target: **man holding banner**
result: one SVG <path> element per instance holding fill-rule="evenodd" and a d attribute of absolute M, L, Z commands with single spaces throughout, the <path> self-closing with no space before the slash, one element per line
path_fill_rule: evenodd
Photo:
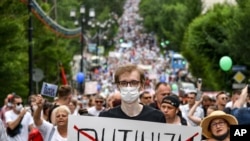
<path fill-rule="evenodd" d="M 156 109 L 149 106 L 144 106 L 138 102 L 139 96 L 139 91 L 143 90 L 145 78 L 144 73 L 138 66 L 129 64 L 119 67 L 115 73 L 115 82 L 121 95 L 121 105 L 112 108 L 106 111 L 100 112 L 99 117 L 89 116 L 75 116 L 69 115 L 68 134 L 68 138 L 75 141 L 97 141 L 95 140 L 104 141 L 170 141 L 200 141 L 201 137 L 201 127 L 192 127 L 169 124 L 166 124 L 166 121 L 164 115 L 161 111 Z"/>
<path fill-rule="evenodd" d="M 107 111 L 101 112 L 99 116 L 102 117 L 107 117 L 118 118 L 127 119 L 138 120 L 155 122 L 166 123 L 166 121 L 163 113 L 160 111 L 156 109 L 140 104 L 138 98 L 139 100 L 140 91 L 142 91 L 144 87 L 145 78 L 143 70 L 137 66 L 132 64 L 126 64 L 128 65 L 121 66 L 116 70 L 115 75 L 115 82 L 121 94 L 121 105 L 115 107 Z"/>

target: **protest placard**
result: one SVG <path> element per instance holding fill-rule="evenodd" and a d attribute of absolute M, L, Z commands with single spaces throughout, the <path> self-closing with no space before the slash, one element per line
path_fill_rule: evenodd
<path fill-rule="evenodd" d="M 56 85 L 44 82 L 43 83 L 41 91 L 41 94 L 47 96 L 51 97 L 55 97 L 57 93 L 58 86 Z"/>
<path fill-rule="evenodd" d="M 84 94 L 90 94 L 88 95 L 95 94 L 97 93 L 97 88 L 98 82 L 96 81 L 88 81 L 90 82 L 85 82 L 85 90 Z"/>
<path fill-rule="evenodd" d="M 75 141 L 201 141 L 201 127 L 185 126 L 169 124 L 143 121 L 111 118 L 102 117 L 78 116 L 70 115 L 68 125 L 68 141 L 74 140 Z"/>

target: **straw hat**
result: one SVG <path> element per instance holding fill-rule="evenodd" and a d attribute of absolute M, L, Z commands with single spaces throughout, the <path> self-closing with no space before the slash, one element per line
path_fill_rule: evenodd
<path fill-rule="evenodd" d="M 220 118 L 224 119 L 225 120 L 231 125 L 237 125 L 238 123 L 237 119 L 233 116 L 229 114 L 226 114 L 225 112 L 218 110 L 216 111 L 214 111 L 209 115 L 203 119 L 200 125 L 202 127 L 202 131 L 203 135 L 207 138 L 212 138 L 212 134 L 210 130 L 209 132 L 209 127 L 210 123 L 213 119 Z"/>

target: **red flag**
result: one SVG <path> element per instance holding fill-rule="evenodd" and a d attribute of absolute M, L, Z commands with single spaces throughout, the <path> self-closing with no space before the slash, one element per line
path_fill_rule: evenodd
<path fill-rule="evenodd" d="M 63 66 L 60 66 L 60 68 L 61 80 L 63 85 L 67 85 L 68 84 L 67 79 Z"/>

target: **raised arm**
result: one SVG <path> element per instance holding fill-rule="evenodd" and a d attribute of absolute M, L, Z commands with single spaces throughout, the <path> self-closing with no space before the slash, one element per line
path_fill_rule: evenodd
<path fill-rule="evenodd" d="M 195 102 L 195 103 L 189 111 L 188 114 L 188 118 L 195 123 L 199 125 L 202 119 L 198 117 L 194 116 L 194 114 L 196 110 L 196 109 L 202 102 L 202 97 L 200 100 Z"/>
<path fill-rule="evenodd" d="M 44 102 L 44 100 L 41 95 L 38 95 L 36 98 L 36 102 L 38 107 L 34 112 L 33 118 L 34 120 L 35 125 L 38 126 L 42 125 L 43 120 L 41 116 L 41 112 L 43 108 Z"/>
<path fill-rule="evenodd" d="M 243 107 L 244 103 L 245 104 L 248 94 L 248 85 L 247 85 L 242 89 L 241 94 L 238 100 L 236 100 L 233 106 L 233 108 L 239 108 Z"/>

